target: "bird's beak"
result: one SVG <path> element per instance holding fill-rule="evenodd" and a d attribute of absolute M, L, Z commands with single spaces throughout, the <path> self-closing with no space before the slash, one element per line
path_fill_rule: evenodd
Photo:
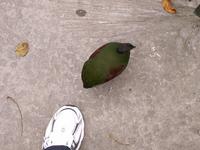
<path fill-rule="evenodd" d="M 133 45 L 129 48 L 132 48 L 129 50 L 131 50 L 135 48 L 137 47 Z"/>
<path fill-rule="evenodd" d="M 137 47 L 129 43 L 125 43 L 124 46 L 125 44 L 126 49 L 130 51 L 131 50 Z"/>

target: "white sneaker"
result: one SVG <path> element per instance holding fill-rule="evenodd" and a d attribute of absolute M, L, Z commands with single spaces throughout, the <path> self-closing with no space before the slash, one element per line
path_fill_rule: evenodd
<path fill-rule="evenodd" d="M 54 115 L 50 121 L 46 129 L 45 135 L 44 137 L 44 141 L 42 145 L 43 149 L 45 149 L 52 146 L 66 146 L 72 150 L 79 150 L 80 146 L 84 136 L 84 122 L 83 117 L 80 111 L 76 106 L 68 105 L 60 108 Z"/>

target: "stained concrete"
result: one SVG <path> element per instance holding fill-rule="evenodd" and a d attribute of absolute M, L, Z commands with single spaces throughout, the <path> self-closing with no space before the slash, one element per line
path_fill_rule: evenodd
<path fill-rule="evenodd" d="M 85 135 L 81 150 L 196 150 L 200 150 L 200 48 L 200 19 L 192 13 L 200 1 L 176 0 L 173 5 L 177 8 L 177 14 L 173 15 L 166 13 L 161 6 L 161 0 L 79 0 L 0 0 L 0 150 L 40 150 L 45 127 L 54 112 L 61 106 L 67 104 L 77 105 L 83 112 L 86 124 Z M 126 70 L 117 78 L 103 85 L 90 89 L 83 89 L 80 73 L 84 62 L 96 48 L 110 41 L 130 42 L 138 47 L 132 52 L 130 62 Z M 31 49 L 26 57 L 16 57 L 15 48 L 20 41 L 27 41 Z M 22 112 L 23 130 L 21 124 L 20 114 L 17 105 L 6 96 L 12 97 L 18 104 Z M 78 9 L 85 10 L 85 14 L 81 17 L 76 14 Z"/>

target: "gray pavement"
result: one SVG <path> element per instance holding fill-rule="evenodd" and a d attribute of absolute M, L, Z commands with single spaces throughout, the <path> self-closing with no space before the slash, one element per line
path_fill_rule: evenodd
<path fill-rule="evenodd" d="M 192 13 L 200 1 L 177 0 L 173 3 L 177 10 L 177 14 L 173 15 L 165 12 L 161 6 L 161 0 L 53 0 L 0 0 L 0 150 L 40 150 L 44 131 L 53 113 L 61 106 L 67 104 L 77 105 L 83 112 L 86 124 L 85 135 L 81 150 L 200 150 L 200 44 L 200 19 Z M 128 67 L 120 76 L 109 82 L 91 89 L 84 89 L 80 77 L 83 64 L 94 50 L 104 44 L 111 41 L 130 42 L 138 47 L 131 52 L 131 58 Z M 16 57 L 15 48 L 20 41 L 28 41 L 30 48 L 28 55 L 24 57 Z M 21 122 L 21 117 L 17 105 L 13 100 L 19 104 L 22 115 L 23 129 Z M 76 11 L 81 9 L 86 11 Z"/>

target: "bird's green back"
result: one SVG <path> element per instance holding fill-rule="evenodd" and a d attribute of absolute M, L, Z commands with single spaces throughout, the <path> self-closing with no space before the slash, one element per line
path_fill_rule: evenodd
<path fill-rule="evenodd" d="M 127 65 L 129 60 L 130 52 L 131 51 L 129 51 L 125 53 L 119 53 L 117 52 L 117 48 L 119 48 L 120 44 L 121 43 L 110 43 L 106 45 L 99 51 L 99 53 L 92 58 L 89 59 L 84 65 L 82 73 L 82 78 L 85 84 L 87 84 L 84 86 L 88 86 L 91 87 L 94 85 L 96 85 L 105 82 L 105 81 L 109 74 L 111 70 L 116 69 L 121 66 L 123 65 L 124 67 L 124 69 Z"/>

